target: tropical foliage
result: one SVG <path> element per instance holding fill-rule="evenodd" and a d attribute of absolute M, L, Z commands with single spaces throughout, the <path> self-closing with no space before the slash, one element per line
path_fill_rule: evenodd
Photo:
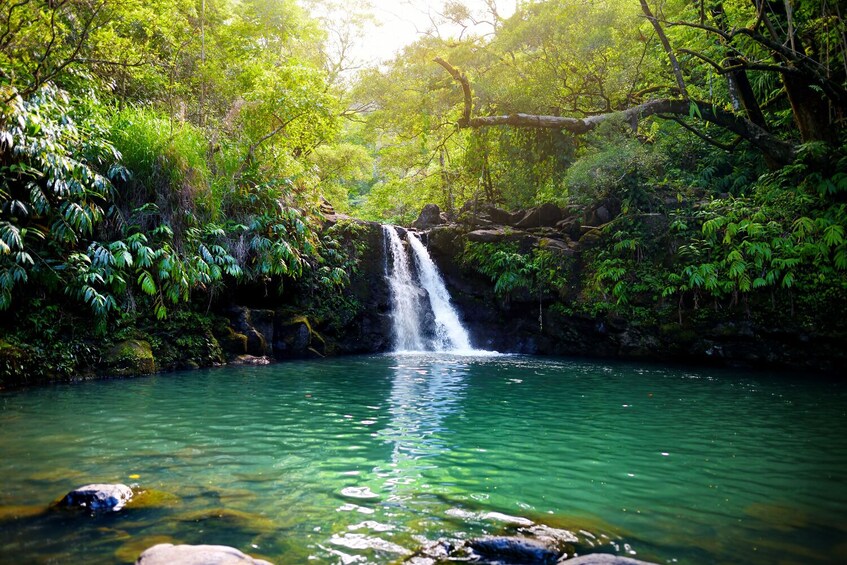
<path fill-rule="evenodd" d="M 226 291 L 246 288 L 308 302 L 330 319 L 332 310 L 349 320 L 358 307 L 340 292 L 356 269 L 357 235 L 354 225 L 322 230 L 321 204 L 367 219 L 406 223 L 431 201 L 455 217 L 483 202 L 512 210 L 552 201 L 566 207 L 606 203 L 616 214 L 583 257 L 580 302 L 593 313 L 612 309 L 645 315 L 723 307 L 751 309 L 750 303 L 770 304 L 774 311 L 821 308 L 845 292 L 847 201 L 847 26 L 839 3 L 814 0 L 775 2 L 742 1 L 554 0 L 520 2 L 513 16 L 502 18 L 491 1 L 486 15 L 452 0 L 432 23 L 466 31 L 456 38 L 431 30 L 383 65 L 353 73 L 348 49 L 368 17 L 336 2 L 281 0 L 16 0 L 0 8 L 0 310 L 43 309 L 59 301 L 106 324 L 141 310 L 160 320 L 184 308 L 205 309 Z M 555 251 L 469 245 L 464 256 L 504 297 L 521 291 L 543 300 L 568 300 L 563 274 L 568 257 Z"/>

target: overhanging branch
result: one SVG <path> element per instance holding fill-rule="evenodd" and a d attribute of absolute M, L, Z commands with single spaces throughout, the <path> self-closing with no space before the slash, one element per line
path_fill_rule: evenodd
<path fill-rule="evenodd" d="M 662 98 L 649 101 L 618 112 L 612 112 L 580 118 L 559 116 L 518 113 L 506 115 L 472 117 L 469 113 L 471 108 L 469 101 L 470 87 L 465 76 L 456 71 L 452 76 L 461 83 L 465 94 L 465 116 L 459 123 L 460 127 L 478 128 L 496 126 L 503 126 L 565 130 L 577 135 L 588 133 L 607 121 L 613 119 L 619 119 L 635 127 L 640 120 L 659 114 L 673 115 L 686 117 L 695 116 L 699 119 L 719 126 L 743 138 L 778 164 L 789 164 L 796 155 L 796 147 L 791 143 L 782 140 L 751 121 L 704 101 Z M 439 64 L 449 71 L 453 67 L 441 59 Z"/>
<path fill-rule="evenodd" d="M 471 118 L 473 107 L 471 87 L 466 76 L 457 69 L 440 57 L 436 57 L 434 61 L 445 69 L 456 81 L 460 83 L 463 91 L 464 101 L 464 105 L 463 116 L 458 125 L 465 128 L 468 125 Z"/>

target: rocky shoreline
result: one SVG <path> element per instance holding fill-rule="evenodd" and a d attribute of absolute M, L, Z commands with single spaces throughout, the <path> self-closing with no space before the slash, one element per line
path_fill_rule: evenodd
<path fill-rule="evenodd" d="M 492 513 L 482 516 L 503 524 L 504 535 L 487 535 L 479 537 L 440 539 L 429 542 L 413 552 L 408 552 L 403 562 L 412 565 L 436 565 L 440 563 L 465 562 L 495 565 L 547 565 L 557 564 L 578 565 L 655 565 L 635 558 L 605 552 L 597 546 L 595 536 L 583 531 L 575 532 L 532 522 L 525 518 Z M 145 490 L 138 485 L 112 484 L 87 484 L 72 490 L 51 507 L 52 511 L 71 512 L 80 520 L 103 514 L 127 514 L 128 519 L 135 508 L 148 508 L 160 500 L 169 501 L 174 496 Z M 198 545 L 159 543 L 143 550 L 135 561 L 135 565 L 206 565 L 213 563 L 237 565 L 271 565 L 269 561 L 251 556 L 234 547 L 204 544 Z"/>

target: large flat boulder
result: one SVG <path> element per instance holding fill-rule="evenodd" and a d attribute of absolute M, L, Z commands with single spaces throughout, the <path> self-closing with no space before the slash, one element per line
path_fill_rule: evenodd
<path fill-rule="evenodd" d="M 524 238 L 528 235 L 523 232 L 517 231 L 507 228 L 494 228 L 490 229 L 483 229 L 472 231 L 467 234 L 467 239 L 476 242 L 489 243 L 509 241 L 517 241 Z"/>
<path fill-rule="evenodd" d="M 167 543 L 162 543 L 149 548 L 142 553 L 136 561 L 136 565 L 272 565 L 267 561 L 254 558 L 233 547 L 218 545 L 175 545 Z"/>

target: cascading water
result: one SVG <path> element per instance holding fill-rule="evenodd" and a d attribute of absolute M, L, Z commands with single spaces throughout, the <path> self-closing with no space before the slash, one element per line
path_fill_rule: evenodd
<path fill-rule="evenodd" d="M 416 234 L 409 233 L 407 238 L 414 253 L 422 287 L 427 291 L 430 305 L 435 317 L 435 337 L 434 350 L 439 351 L 459 350 L 466 351 L 471 349 L 469 335 L 461 323 L 455 310 L 450 303 L 450 296 L 440 275 L 426 248 Z"/>
<path fill-rule="evenodd" d="M 446 352 L 471 350 L 470 339 L 451 304 L 449 294 L 437 269 L 424 246 L 416 235 L 409 233 L 407 238 L 413 251 L 420 280 L 420 286 L 416 281 L 405 249 L 396 228 L 390 226 L 382 226 L 387 246 L 386 255 L 391 254 L 391 261 L 386 261 L 386 278 L 389 284 L 391 295 L 395 351 L 417 351 L 430 350 Z M 425 308 L 428 303 L 434 317 L 434 340 L 427 337 L 433 333 L 426 323 L 431 318 Z M 428 301 L 423 299 L 424 290 L 428 296 Z"/>
<path fill-rule="evenodd" d="M 395 228 L 391 226 L 383 226 L 384 237 L 387 244 L 386 255 L 391 254 L 390 269 L 386 260 L 386 277 L 389 284 L 392 303 L 391 317 L 394 334 L 394 350 L 399 351 L 420 351 L 425 349 L 421 328 L 422 324 L 419 300 L 419 290 L 413 279 L 407 255 L 402 242 Z"/>

